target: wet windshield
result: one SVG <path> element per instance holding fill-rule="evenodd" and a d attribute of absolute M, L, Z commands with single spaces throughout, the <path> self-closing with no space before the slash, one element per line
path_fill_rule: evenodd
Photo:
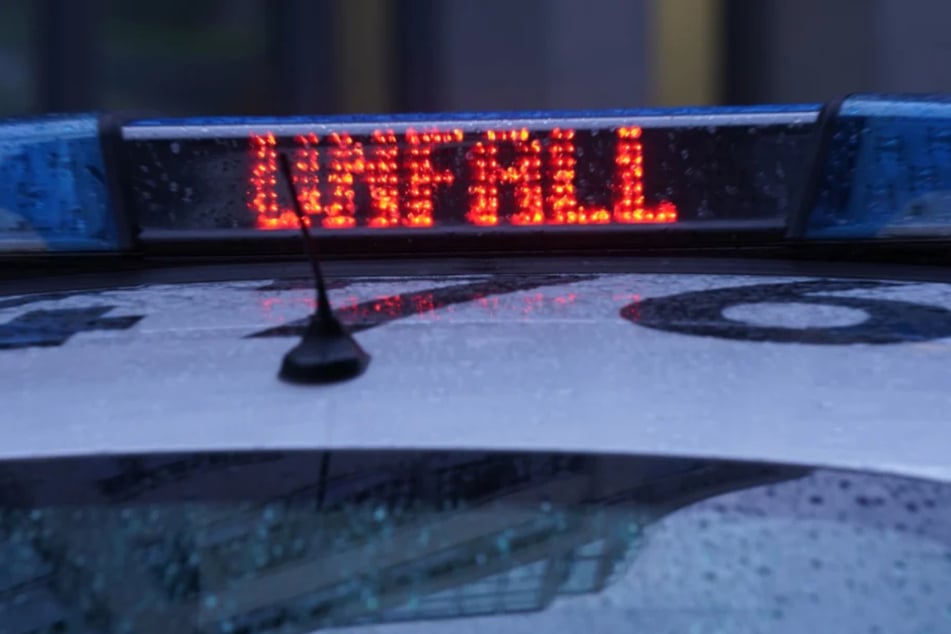
<path fill-rule="evenodd" d="M 451 621 L 452 631 L 627 631 L 639 627 L 652 632 L 726 631 L 951 632 L 951 610 L 946 591 L 951 584 L 951 486 L 887 476 L 699 460 L 570 455 L 412 452 L 301 452 L 119 457 L 10 463 L 4 467 L 0 527 L 0 632 L 151 632 L 292 633 L 358 626 L 357 631 L 442 632 Z"/>

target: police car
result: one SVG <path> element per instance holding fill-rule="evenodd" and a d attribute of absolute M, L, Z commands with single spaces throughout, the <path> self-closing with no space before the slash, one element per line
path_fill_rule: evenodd
<path fill-rule="evenodd" d="M 0 632 L 125 632 L 292 633 L 342 629 L 365 632 L 951 632 L 951 289 L 947 255 L 951 182 L 951 100 L 858 95 L 824 106 L 343 118 L 141 120 L 109 115 L 10 121 L 0 127 L 0 242 L 4 264 L 0 292 Z"/>

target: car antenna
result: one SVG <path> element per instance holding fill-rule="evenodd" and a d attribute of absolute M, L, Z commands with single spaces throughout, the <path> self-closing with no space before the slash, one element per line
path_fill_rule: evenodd
<path fill-rule="evenodd" d="M 315 244 L 295 188 L 287 156 L 280 152 L 278 158 L 281 171 L 290 189 L 293 207 L 304 239 L 313 274 L 316 291 L 316 308 L 310 319 L 300 342 L 285 354 L 278 377 L 288 382 L 314 384 L 338 382 L 357 377 L 364 372 L 370 361 L 370 355 L 364 351 L 346 328 L 334 314 L 330 304 Z"/>

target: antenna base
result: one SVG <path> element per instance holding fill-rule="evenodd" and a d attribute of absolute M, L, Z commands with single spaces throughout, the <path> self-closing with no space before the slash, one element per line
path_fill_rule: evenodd
<path fill-rule="evenodd" d="M 319 384 L 340 382 L 357 377 L 365 371 L 371 358 L 336 318 L 323 319 L 314 314 L 310 320 L 307 328 L 299 344 L 286 353 L 278 376 L 284 381 L 301 384 Z"/>

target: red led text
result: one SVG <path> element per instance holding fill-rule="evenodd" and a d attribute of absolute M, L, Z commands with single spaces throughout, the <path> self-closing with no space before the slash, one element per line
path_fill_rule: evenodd
<path fill-rule="evenodd" d="M 623 127 L 615 131 L 613 169 L 598 186 L 612 194 L 609 206 L 588 206 L 579 201 L 577 177 L 579 160 L 574 129 L 553 129 L 543 139 L 525 129 L 465 134 L 460 130 L 418 132 L 410 129 L 398 137 L 392 130 L 377 130 L 361 141 L 346 133 L 333 133 L 322 139 L 313 134 L 295 136 L 291 163 L 295 189 L 308 219 L 326 228 L 343 229 L 357 227 L 357 181 L 363 182 L 369 193 L 368 209 L 360 222 L 371 228 L 428 228 L 439 223 L 438 195 L 458 182 L 465 185 L 466 197 L 458 216 L 465 223 L 481 227 L 505 224 L 526 226 L 625 223 L 671 223 L 677 221 L 677 208 L 667 201 L 651 207 L 645 203 L 642 131 L 640 127 Z M 296 229 L 296 217 L 288 205 L 282 205 L 277 194 L 277 140 L 273 134 L 251 135 L 251 162 L 248 203 L 260 229 Z M 438 148 L 464 150 L 464 159 L 452 162 L 452 169 L 438 166 L 432 156 Z M 502 215 L 503 199 L 511 200 L 511 213 Z"/>

